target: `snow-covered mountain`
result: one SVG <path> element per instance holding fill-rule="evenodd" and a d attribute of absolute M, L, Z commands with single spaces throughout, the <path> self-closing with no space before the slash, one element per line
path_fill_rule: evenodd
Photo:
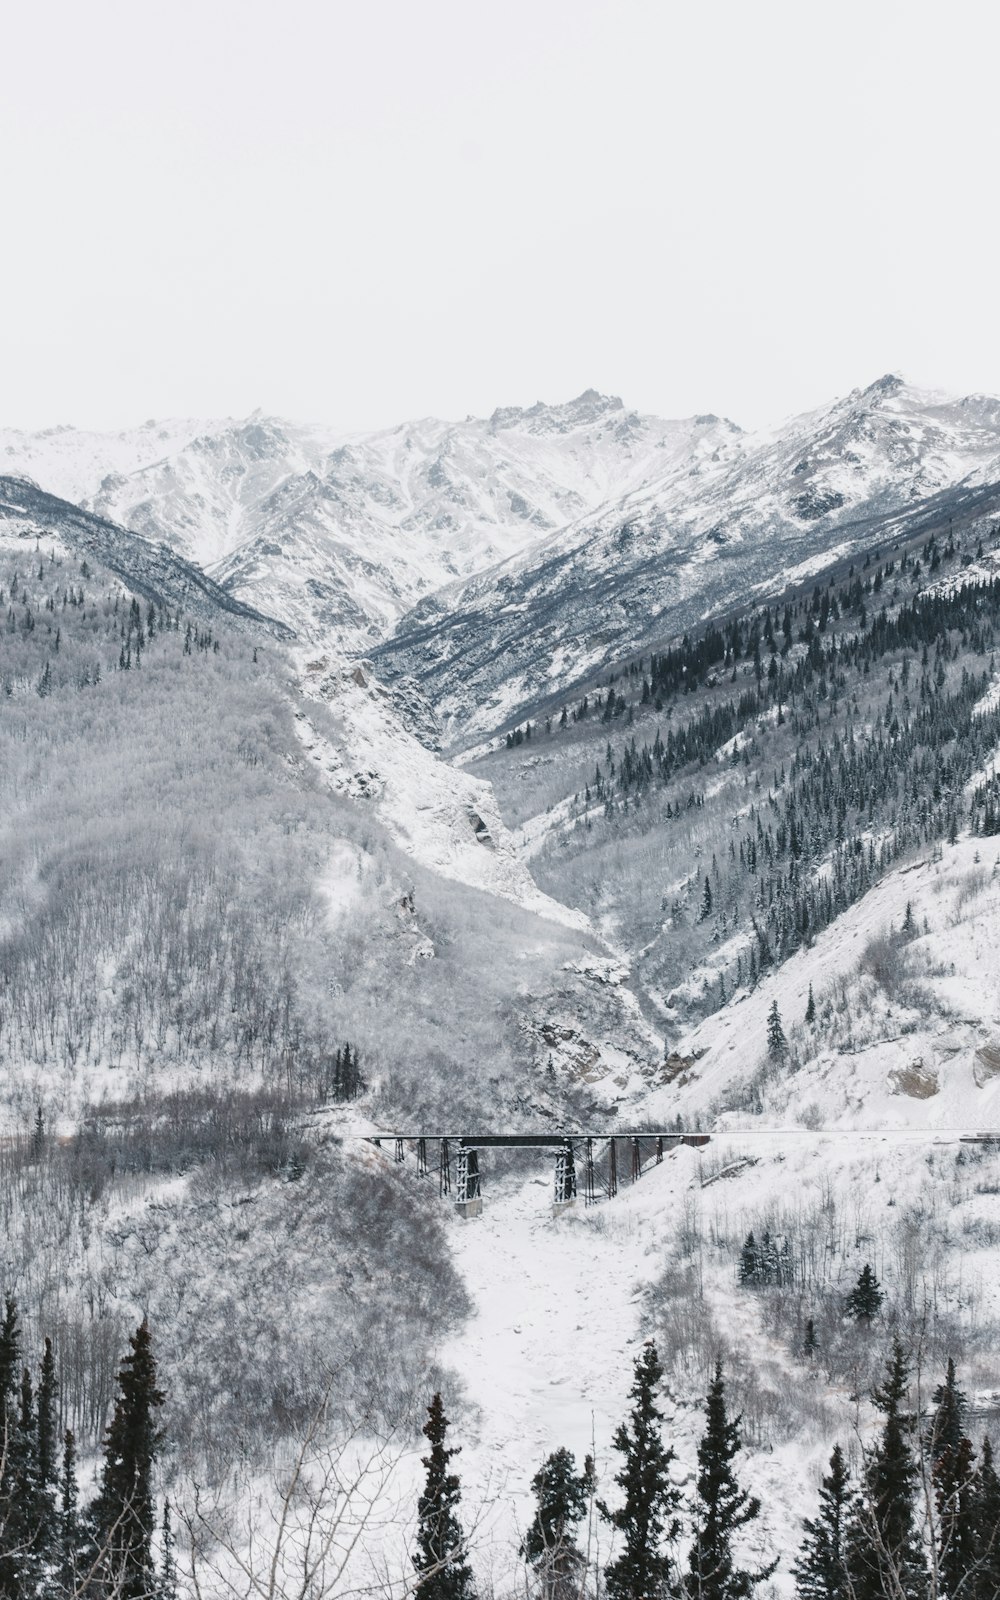
<path fill-rule="evenodd" d="M 416 675 L 456 743 L 501 726 L 562 687 L 630 650 L 682 632 L 710 614 L 754 594 L 804 580 L 838 557 L 875 547 L 926 517 L 946 523 L 1000 502 L 1000 400 L 980 395 L 954 400 L 916 389 L 888 375 L 868 387 L 762 434 L 723 434 L 632 490 L 482 575 L 440 591 L 414 608 L 375 657 L 382 671 Z"/>
<path fill-rule="evenodd" d="M 961 516 L 966 506 L 987 507 L 1000 476 L 1000 400 L 979 394 L 958 399 L 919 390 L 890 375 L 841 399 L 755 435 L 713 415 L 670 422 L 630 410 L 618 399 L 589 390 L 565 404 L 499 408 L 489 417 L 450 423 L 429 418 L 339 440 L 331 431 L 257 413 L 246 419 L 155 423 L 107 436 L 70 429 L 0 434 L 0 460 L 8 469 L 153 540 L 165 541 L 243 601 L 281 619 L 309 643 L 341 655 L 378 653 L 380 672 L 417 677 L 456 743 L 490 731 L 565 684 L 629 649 L 682 630 L 735 597 L 809 575 L 830 560 L 896 534 L 902 520 L 925 513 Z"/>
<path fill-rule="evenodd" d="M 670 423 L 627 410 L 619 399 L 588 391 L 564 405 L 498 409 L 491 417 L 455 423 L 426 419 L 376 433 L 335 440 L 330 432 L 256 414 L 242 421 L 155 425 L 106 438 L 62 429 L 36 435 L 0 434 L 0 461 L 146 536 L 169 543 L 251 604 L 266 594 L 267 608 L 314 642 L 363 651 L 380 641 L 422 597 L 529 549 L 557 530 L 658 478 L 736 449 L 740 430 L 711 416 Z"/>

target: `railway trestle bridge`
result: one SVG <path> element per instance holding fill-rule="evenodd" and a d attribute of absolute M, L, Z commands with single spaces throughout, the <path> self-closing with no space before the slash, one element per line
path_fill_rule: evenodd
<path fill-rule="evenodd" d="M 482 1177 L 480 1153 L 487 1150 L 517 1149 L 550 1151 L 554 1158 L 553 1203 L 557 1210 L 575 1202 L 581 1189 L 586 1206 L 617 1195 L 621 1175 L 627 1171 L 633 1184 L 640 1178 L 646 1166 L 661 1163 L 666 1152 L 680 1145 L 700 1147 L 709 1143 L 709 1135 L 644 1131 L 640 1133 L 590 1134 L 489 1134 L 475 1135 L 387 1133 L 373 1136 L 371 1142 L 379 1147 L 392 1144 L 395 1163 L 404 1163 L 409 1149 L 415 1156 L 418 1175 L 431 1178 L 436 1170 L 441 1198 L 451 1199 L 462 1216 L 475 1216 L 482 1210 Z"/>

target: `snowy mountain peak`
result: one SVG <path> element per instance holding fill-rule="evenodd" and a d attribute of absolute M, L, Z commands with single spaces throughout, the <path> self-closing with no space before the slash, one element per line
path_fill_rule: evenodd
<path fill-rule="evenodd" d="M 874 404 L 878 404 L 883 399 L 894 397 L 907 387 L 904 380 L 900 375 L 893 373 L 884 375 L 869 385 L 862 391 L 862 395 Z"/>
<path fill-rule="evenodd" d="M 0 434 L 0 466 L 177 550 L 247 601 L 277 614 L 304 638 L 367 655 L 404 622 L 418 629 L 471 602 L 474 612 L 493 585 L 499 605 L 512 584 L 528 583 L 545 615 L 552 600 L 553 559 L 604 584 L 628 585 L 634 562 L 639 588 L 614 625 L 634 634 L 633 606 L 653 624 L 662 611 L 663 560 L 695 563 L 684 583 L 713 579 L 720 554 L 771 563 L 781 545 L 795 564 L 836 540 L 838 527 L 964 482 L 994 482 L 1000 453 L 1000 400 L 976 394 L 960 400 L 916 388 L 891 371 L 850 394 L 766 432 L 751 434 L 712 412 L 670 421 L 627 408 L 622 399 L 590 387 L 565 402 L 502 407 L 487 417 L 454 422 L 426 418 L 377 432 L 344 436 L 259 411 L 236 420 L 153 422 L 120 434 L 98 435 L 70 429 Z M 620 532 L 629 529 L 628 559 L 623 562 Z"/>
<path fill-rule="evenodd" d="M 606 396 L 591 387 L 570 401 L 554 405 L 539 401 L 527 409 L 514 406 L 497 408 L 488 421 L 494 432 L 514 427 L 536 433 L 553 432 L 560 433 L 579 428 L 591 427 L 613 414 L 625 412 L 624 402 L 617 396 Z"/>

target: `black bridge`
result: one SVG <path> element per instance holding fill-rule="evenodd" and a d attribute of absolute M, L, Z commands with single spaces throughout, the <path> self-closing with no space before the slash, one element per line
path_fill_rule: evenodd
<path fill-rule="evenodd" d="M 629 1170 L 632 1183 L 639 1180 L 646 1165 L 661 1163 L 665 1152 L 680 1145 L 702 1147 L 710 1141 L 707 1134 L 645 1132 L 607 1135 L 572 1134 L 448 1135 L 420 1135 L 388 1133 L 371 1138 L 376 1146 L 392 1142 L 395 1162 L 405 1162 L 408 1147 L 415 1152 L 418 1175 L 430 1176 L 433 1166 L 428 1147 L 437 1142 L 437 1169 L 440 1196 L 451 1197 L 466 1216 L 481 1210 L 482 1180 L 478 1152 L 489 1149 L 545 1149 L 555 1153 L 554 1204 L 561 1207 L 575 1200 L 578 1194 L 578 1156 L 582 1167 L 582 1191 L 587 1206 L 618 1193 L 620 1171 Z M 626 1159 L 619 1165 L 620 1146 Z"/>

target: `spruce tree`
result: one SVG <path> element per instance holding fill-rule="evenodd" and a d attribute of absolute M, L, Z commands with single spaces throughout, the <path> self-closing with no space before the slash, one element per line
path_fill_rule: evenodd
<path fill-rule="evenodd" d="M 739 1279 L 741 1283 L 755 1287 L 760 1281 L 760 1258 L 754 1234 L 752 1230 L 747 1233 L 741 1252 L 739 1271 Z"/>
<path fill-rule="evenodd" d="M 957 1596 L 975 1564 L 977 1543 L 975 1493 L 975 1457 L 971 1443 L 964 1431 L 965 1396 L 957 1384 L 954 1361 L 949 1358 L 944 1382 L 934 1391 L 933 1402 L 936 1408 L 928 1441 L 937 1516 L 937 1568 L 941 1587 L 947 1596 Z"/>
<path fill-rule="evenodd" d="M 20 1374 L 20 1330 L 16 1299 L 8 1294 L 5 1298 L 3 1322 L 0 1326 L 0 1408 L 14 1399 Z"/>
<path fill-rule="evenodd" d="M 936 1388 L 931 1400 L 936 1409 L 928 1440 L 932 1460 L 935 1464 L 949 1451 L 957 1450 L 965 1436 L 964 1429 L 964 1416 L 968 1399 L 958 1386 L 954 1359 L 948 1358 L 944 1382 Z"/>
<path fill-rule="evenodd" d="M 27 1600 L 34 1594 L 38 1572 L 38 1505 L 37 1460 L 32 1387 L 29 1372 L 21 1367 L 21 1335 L 16 1300 L 8 1294 L 0 1334 L 0 1594 L 7 1600 Z"/>
<path fill-rule="evenodd" d="M 805 1023 L 810 1026 L 815 1022 L 816 1014 L 816 1008 L 811 981 L 808 988 L 808 997 L 805 1015 Z"/>
<path fill-rule="evenodd" d="M 767 1052 L 770 1060 L 782 1060 L 787 1053 L 787 1044 L 776 999 L 772 1003 L 768 1014 L 767 1025 Z"/>
<path fill-rule="evenodd" d="M 161 1573 L 156 1600 L 178 1600 L 177 1574 L 175 1552 L 175 1537 L 173 1531 L 170 1502 L 166 1497 L 164 1503 L 161 1533 Z"/>
<path fill-rule="evenodd" d="M 131 1353 L 123 1359 L 118 1376 L 119 1393 L 105 1443 L 103 1473 L 99 1495 L 90 1509 L 92 1535 L 106 1581 L 118 1586 L 115 1592 L 123 1600 L 146 1600 L 154 1583 L 153 1544 L 155 1517 L 152 1476 L 161 1441 L 154 1414 L 165 1398 L 157 1383 L 157 1372 L 148 1322 L 144 1321 L 130 1339 Z"/>
<path fill-rule="evenodd" d="M 608 1600 L 648 1600 L 678 1592 L 671 1582 L 671 1560 L 663 1545 L 675 1541 L 681 1529 L 676 1514 L 682 1495 L 670 1479 L 669 1470 L 676 1453 L 663 1444 L 661 1433 L 662 1415 L 655 1401 L 656 1389 L 663 1375 L 655 1343 L 647 1340 L 635 1363 L 633 1381 L 629 1393 L 634 1402 L 628 1420 L 618 1426 L 612 1445 L 624 1460 L 613 1480 L 624 1493 L 624 1503 L 613 1511 L 603 1502 L 597 1502 L 601 1516 L 625 1537 L 622 1552 L 604 1570 Z"/>
<path fill-rule="evenodd" d="M 582 1475 L 577 1473 L 575 1457 L 563 1446 L 550 1455 L 531 1482 L 536 1501 L 535 1513 L 521 1546 L 521 1554 L 537 1573 L 542 1593 L 554 1600 L 562 1600 L 579 1590 L 584 1557 L 576 1544 L 576 1526 L 586 1514 L 594 1483 L 593 1461 L 588 1455 Z"/>
<path fill-rule="evenodd" d="M 418 1575 L 416 1593 L 423 1600 L 474 1600 L 475 1592 L 471 1570 L 466 1559 L 464 1534 L 458 1516 L 460 1485 L 457 1474 L 449 1470 L 449 1464 L 460 1448 L 445 1446 L 448 1423 L 440 1393 L 436 1393 L 428 1409 L 428 1420 L 423 1430 L 430 1443 L 430 1454 L 421 1460 L 427 1474 L 424 1488 L 418 1502 L 417 1550 L 412 1559 Z"/>
<path fill-rule="evenodd" d="M 867 1326 L 879 1312 L 884 1300 L 884 1296 L 870 1263 L 865 1263 L 854 1288 L 845 1300 L 845 1314 Z"/>
<path fill-rule="evenodd" d="M 898 1338 L 888 1361 L 885 1385 L 871 1397 L 885 1419 L 881 1436 L 866 1462 L 862 1490 L 853 1510 L 848 1541 L 848 1568 L 855 1600 L 882 1600 L 888 1594 L 920 1600 L 925 1591 L 926 1571 L 915 1519 L 914 1494 L 919 1472 L 909 1443 L 915 1420 L 903 1409 L 909 1389 L 910 1366 Z"/>
<path fill-rule="evenodd" d="M 850 1502 L 848 1470 L 841 1447 L 837 1443 L 831 1456 L 829 1473 L 822 1480 L 819 1514 L 816 1519 L 804 1521 L 804 1539 L 793 1570 L 799 1600 L 849 1600 L 850 1593 L 845 1557 L 847 1519 Z"/>
<path fill-rule="evenodd" d="M 717 1363 L 706 1401 L 706 1428 L 698 1449 L 699 1472 L 694 1517 L 693 1539 L 689 1559 L 688 1592 L 694 1600 L 747 1600 L 757 1586 L 773 1574 L 778 1560 L 754 1569 L 738 1567 L 731 1537 L 759 1517 L 760 1501 L 740 1488 L 732 1464 L 741 1447 L 738 1418 L 730 1422 L 727 1415 L 721 1361 Z"/>
<path fill-rule="evenodd" d="M 47 1490 L 56 1483 L 58 1475 L 56 1405 L 58 1393 L 54 1354 L 51 1339 L 46 1337 L 40 1371 L 40 1379 L 37 1400 L 38 1466 L 40 1482 Z"/>
<path fill-rule="evenodd" d="M 64 1433 L 62 1465 L 59 1481 L 59 1575 L 62 1588 L 72 1594 L 77 1588 L 78 1559 L 81 1540 L 77 1482 L 75 1437 L 71 1429 Z"/>
<path fill-rule="evenodd" d="M 992 1447 L 988 1438 L 984 1438 L 981 1455 L 976 1476 L 973 1504 L 976 1560 L 975 1575 L 971 1585 L 972 1600 L 995 1600 L 1000 1593 L 1000 1478 L 995 1467 Z M 963 1590 L 962 1600 L 967 1600 Z"/>

